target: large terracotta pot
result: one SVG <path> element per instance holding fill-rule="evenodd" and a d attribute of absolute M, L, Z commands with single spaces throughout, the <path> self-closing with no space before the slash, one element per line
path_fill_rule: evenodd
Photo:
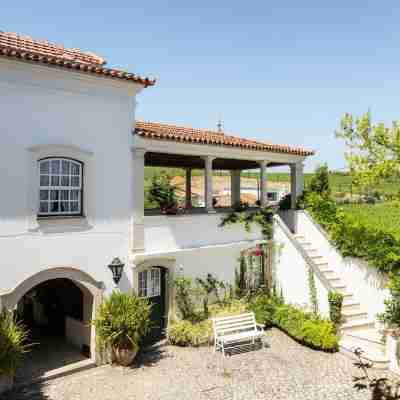
<path fill-rule="evenodd" d="M 115 361 L 118 365 L 125 366 L 125 367 L 131 365 L 136 356 L 138 352 L 138 346 L 135 346 L 131 348 L 121 348 L 115 347 L 114 350 L 114 355 Z"/>
<path fill-rule="evenodd" d="M 4 375 L 0 374 L 0 394 L 1 394 L 8 391 L 12 389 L 14 380 L 14 377 L 11 375 Z"/>

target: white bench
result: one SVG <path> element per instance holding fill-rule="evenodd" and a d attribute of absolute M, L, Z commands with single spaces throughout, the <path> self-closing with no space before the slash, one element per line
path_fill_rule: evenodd
<path fill-rule="evenodd" d="M 262 326 L 256 323 L 255 316 L 253 312 L 247 313 L 233 316 L 213 318 L 214 342 L 214 351 L 221 350 L 223 355 L 225 356 L 225 351 L 229 349 L 243 345 L 243 342 L 247 342 L 249 341 L 254 345 L 256 340 L 261 338 L 264 333 Z"/>

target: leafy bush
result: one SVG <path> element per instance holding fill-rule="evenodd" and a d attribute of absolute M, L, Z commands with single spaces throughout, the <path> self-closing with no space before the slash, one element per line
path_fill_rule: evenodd
<path fill-rule="evenodd" d="M 193 323 L 187 320 L 180 320 L 175 322 L 174 322 L 168 327 L 167 334 L 167 338 L 169 343 L 173 345 L 182 346 L 191 346 L 196 347 L 202 345 L 207 345 L 212 343 L 213 337 L 212 328 L 212 324 L 211 320 L 207 320 L 197 323 Z"/>
<path fill-rule="evenodd" d="M 181 320 L 173 321 L 168 328 L 167 335 L 168 342 L 173 345 L 182 346 L 190 346 L 194 347 L 212 344 L 213 340 L 213 332 L 211 319 L 207 319 L 199 322 L 194 322 L 187 320 Z M 209 312 L 211 317 L 235 315 L 243 313 L 247 311 L 247 305 L 244 301 L 238 300 L 233 300 L 226 304 L 214 304 L 209 306 Z"/>
<path fill-rule="evenodd" d="M 311 312 L 307 312 L 300 308 L 292 305 L 283 304 L 278 298 L 266 296 L 258 296 L 249 304 L 249 309 L 254 312 L 258 322 L 269 326 L 273 325 L 278 327 L 295 339 L 303 344 L 315 349 L 327 351 L 338 351 L 338 339 L 335 328 L 333 323 L 318 316 Z"/>
<path fill-rule="evenodd" d="M 276 306 L 282 303 L 279 298 L 274 296 L 263 295 L 259 295 L 252 299 L 248 307 L 250 311 L 254 312 L 257 322 L 265 326 L 269 326 L 273 325 Z"/>
<path fill-rule="evenodd" d="M 337 329 L 338 327 L 342 321 L 342 313 L 343 295 L 338 292 L 334 292 L 330 291 L 328 295 L 328 296 L 330 319 Z"/>
<path fill-rule="evenodd" d="M 152 177 L 151 185 L 148 190 L 148 194 L 147 198 L 149 202 L 155 203 L 160 207 L 161 211 L 165 212 L 169 209 L 176 208 L 178 203 L 176 193 L 177 187 L 171 183 L 171 177 L 166 174 L 160 174 Z"/>
<path fill-rule="evenodd" d="M 324 164 L 316 169 L 314 174 L 311 179 L 308 186 L 308 191 L 316 193 L 322 196 L 328 196 L 331 192 L 329 180 L 329 172 L 327 164 Z"/>
<path fill-rule="evenodd" d="M 389 327 L 400 327 L 400 276 L 398 272 L 390 274 L 389 289 L 391 297 L 384 301 L 385 307 L 384 312 L 379 315 L 379 320 Z"/>
<path fill-rule="evenodd" d="M 290 305 L 282 304 L 276 306 L 273 319 L 273 323 L 292 337 L 303 344 L 315 349 L 327 351 L 338 351 L 338 338 L 334 324 L 330 321 L 317 317 L 312 313 L 307 312 L 300 308 Z"/>
<path fill-rule="evenodd" d="M 114 291 L 100 306 L 96 318 L 93 323 L 96 328 L 96 332 L 99 339 L 100 343 L 110 345 L 117 348 L 137 348 L 142 338 L 150 331 L 151 325 L 150 315 L 151 307 L 147 299 L 132 295 Z"/>
<path fill-rule="evenodd" d="M 12 313 L 7 311 L 2 311 L 0 314 L 0 375 L 14 375 L 17 369 L 21 364 L 23 360 L 23 356 L 28 350 L 29 345 L 27 344 L 28 332 L 19 322 L 18 323 Z"/>

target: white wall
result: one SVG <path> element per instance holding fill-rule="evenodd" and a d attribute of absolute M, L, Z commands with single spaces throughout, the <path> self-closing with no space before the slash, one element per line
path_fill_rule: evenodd
<path fill-rule="evenodd" d="M 66 325 L 66 331 L 65 335 L 67 341 L 76 347 L 81 349 L 83 345 L 90 346 L 91 330 L 91 326 L 75 319 L 67 316 L 65 321 Z"/>
<path fill-rule="evenodd" d="M 290 239 L 291 234 L 288 229 L 283 228 L 277 221 L 279 217 L 274 217 L 274 240 L 276 248 L 275 261 L 275 275 L 278 288 L 282 290 L 285 302 L 305 306 L 311 309 L 310 293 L 308 277 L 308 265 L 305 259 Z M 319 310 L 321 314 L 327 317 L 329 314 L 328 293 L 328 289 L 320 280 L 314 272 L 314 281 L 315 279 Z"/>
<path fill-rule="evenodd" d="M 131 212 L 132 194 L 129 184 L 132 174 L 132 159 L 131 148 L 133 141 L 131 133 L 134 117 L 134 96 L 138 89 L 136 85 L 113 80 L 6 60 L 0 60 L 0 147 L 1 151 L 0 166 L 1 205 L 0 210 L 0 268 L 1 272 L 0 293 L 9 291 L 23 280 L 44 269 L 56 266 L 74 267 L 85 271 L 97 280 L 105 283 L 107 289 L 112 288 L 111 273 L 106 267 L 113 257 L 127 258 Z M 85 180 L 84 197 L 86 218 L 57 220 L 50 222 L 40 222 L 36 221 L 37 185 L 35 179 L 36 157 L 57 155 L 65 150 L 66 155 L 71 154 L 85 162 Z M 122 283 L 127 285 L 128 273 Z"/>
<path fill-rule="evenodd" d="M 241 224 L 236 224 L 219 227 L 223 214 L 213 214 L 209 214 L 166 216 L 162 215 L 158 216 L 145 216 L 145 251 L 149 253 L 201 247 L 212 245 L 217 245 L 242 242 L 246 241 L 263 240 L 260 228 L 254 224 L 248 233 Z"/>
<path fill-rule="evenodd" d="M 343 280 L 353 294 L 356 300 L 360 302 L 363 309 L 371 318 L 375 318 L 376 314 L 384 311 L 384 299 L 389 295 L 388 291 L 385 287 L 386 279 L 382 274 L 379 274 L 375 268 L 368 265 L 360 259 L 344 258 L 329 241 L 327 237 L 319 227 L 314 223 L 309 215 L 305 212 L 298 212 L 297 217 L 297 222 L 298 234 L 305 236 L 312 243 L 314 248 L 318 249 L 319 254 L 327 260 L 329 267 L 335 271 Z"/>

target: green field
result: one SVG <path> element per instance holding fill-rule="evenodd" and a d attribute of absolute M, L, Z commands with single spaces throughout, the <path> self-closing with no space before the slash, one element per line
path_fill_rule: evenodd
<path fill-rule="evenodd" d="M 400 240 L 400 208 L 383 203 L 374 205 L 362 204 L 354 204 L 342 206 L 345 212 L 358 218 L 360 222 L 376 229 L 390 233 Z"/>

